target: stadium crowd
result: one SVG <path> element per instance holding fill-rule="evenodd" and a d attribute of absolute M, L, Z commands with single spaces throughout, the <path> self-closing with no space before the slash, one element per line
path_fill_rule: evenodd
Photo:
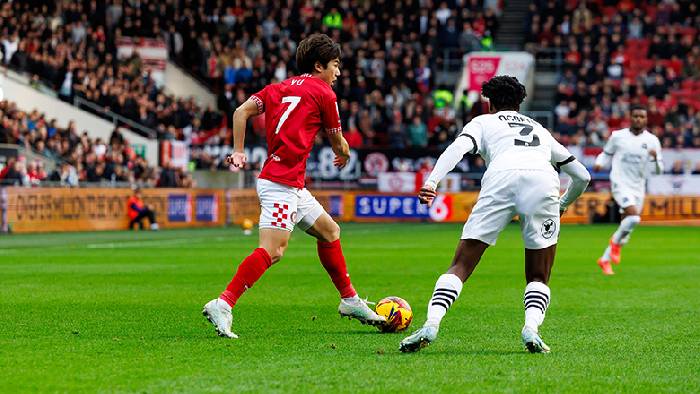
<path fill-rule="evenodd" d="M 81 97 L 157 131 L 158 138 L 183 140 L 195 147 L 206 145 L 231 146 L 229 122 L 234 108 L 266 84 L 294 75 L 296 43 L 309 32 L 323 31 L 343 44 L 342 75 L 336 88 L 343 125 L 351 147 L 385 148 L 432 147 L 439 149 L 447 145 L 460 124 L 485 111 L 485 104 L 454 103 L 450 87 L 436 85 L 436 73 L 468 51 L 490 49 L 498 29 L 499 1 L 488 0 L 424 2 L 416 0 L 363 2 L 350 0 L 336 2 L 290 1 L 281 6 L 276 2 L 247 0 L 223 1 L 65 1 L 52 3 L 8 2 L 0 7 L 0 49 L 3 63 L 51 86 L 66 102 Z M 526 48 L 545 55 L 558 50 L 563 61 L 554 111 L 554 135 L 565 144 L 600 147 L 611 130 L 625 125 L 624 115 L 631 102 L 649 106 L 649 125 L 667 147 L 700 147 L 700 44 L 697 39 L 698 5 L 688 0 L 636 3 L 624 1 L 616 8 L 603 1 L 573 1 L 539 0 L 531 2 L 525 37 Z M 139 56 L 117 59 L 117 40 L 133 36 L 163 39 L 172 60 L 206 83 L 218 96 L 218 108 L 200 108 L 192 98 L 176 98 L 159 87 Z M 199 168 L 224 167 L 219 157 L 194 148 L 192 158 Z M 257 117 L 248 132 L 248 142 L 264 144 L 264 120 Z"/>
<path fill-rule="evenodd" d="M 74 122 L 70 122 L 66 125 L 59 125 L 55 119 L 48 119 L 36 109 L 28 112 L 20 110 L 14 102 L 0 100 L 0 143 L 18 145 L 56 163 L 54 171 L 47 171 L 43 160 L 30 158 L 22 154 L 9 157 L 0 171 L 0 183 L 7 185 L 35 186 L 48 183 L 74 187 L 84 182 L 110 184 L 125 183 L 153 187 L 192 187 L 192 176 L 167 164 L 159 168 L 150 167 L 145 159 L 137 154 L 119 130 L 115 129 L 108 140 L 89 138 L 87 131 L 79 132 Z"/>
<path fill-rule="evenodd" d="M 233 109 L 249 95 L 270 82 L 282 80 L 295 72 L 294 55 L 297 41 L 310 32 L 322 31 L 343 43 L 343 76 L 337 89 L 345 127 L 354 146 L 426 146 L 431 135 L 436 141 L 444 138 L 437 127 L 449 128 L 454 114 L 448 112 L 449 104 L 434 97 L 436 71 L 446 59 L 460 59 L 463 52 L 491 47 L 498 25 L 498 2 L 491 0 L 421 2 L 416 0 L 364 2 L 346 0 L 332 4 L 312 1 L 291 1 L 283 6 L 267 1 L 189 1 L 185 2 L 148 0 L 137 2 L 116 0 L 75 2 L 64 0 L 51 5 L 37 6 L 29 2 L 4 3 L 0 15 L 0 31 L 4 63 L 49 84 L 67 101 L 79 96 L 157 131 L 159 137 L 191 141 L 195 146 L 202 143 L 231 144 L 226 126 Z M 173 59 L 204 80 L 219 94 L 219 111 L 199 108 L 194 101 L 170 96 L 158 88 L 139 58 L 117 59 L 116 41 L 127 36 L 163 38 Z M 253 141 L 263 142 L 259 121 L 250 136 Z"/>
<path fill-rule="evenodd" d="M 659 2 L 568 1 L 540 0 L 531 3 L 526 36 L 526 48 L 535 52 L 540 56 L 552 56 L 558 52 L 564 64 L 558 85 L 554 112 L 556 137 L 566 144 L 578 144 L 588 146 L 602 146 L 610 130 L 625 126 L 625 114 L 631 104 L 639 103 L 648 107 L 648 128 L 659 137 L 665 148 L 700 147 L 700 43 L 697 38 L 700 21 L 697 2 L 690 0 L 671 0 Z"/>

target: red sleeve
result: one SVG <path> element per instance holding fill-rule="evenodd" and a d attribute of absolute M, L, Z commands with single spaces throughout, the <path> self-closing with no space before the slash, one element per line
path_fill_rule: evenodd
<path fill-rule="evenodd" d="M 329 93 L 324 95 L 321 105 L 321 120 L 326 133 L 331 134 L 342 132 L 341 122 L 339 116 L 339 112 L 335 92 L 331 91 Z"/>
<path fill-rule="evenodd" d="M 258 92 L 250 96 L 251 100 L 256 103 L 258 111 L 258 114 L 261 114 L 265 112 L 265 105 L 266 101 L 268 98 L 268 88 L 271 86 L 269 85 L 264 88 Z"/>

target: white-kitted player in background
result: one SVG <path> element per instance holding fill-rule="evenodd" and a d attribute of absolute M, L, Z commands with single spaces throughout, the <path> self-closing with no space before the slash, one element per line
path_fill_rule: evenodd
<path fill-rule="evenodd" d="M 451 266 L 437 281 L 428 308 L 427 320 L 422 328 L 400 342 L 400 350 L 404 352 L 417 351 L 436 339 L 441 320 L 460 294 L 463 285 L 475 268 L 485 250 L 496 243 L 499 234 L 515 215 L 519 215 L 522 235 L 525 246 L 525 274 L 527 283 L 524 294 L 525 322 L 522 332 L 523 343 L 530 352 L 548 352 L 549 348 L 539 336 L 538 329 L 544 319 L 550 300 L 549 277 L 554 260 L 559 231 L 560 216 L 566 209 L 586 188 L 591 177 L 585 167 L 579 162 L 537 122 L 517 112 L 526 95 L 525 88 L 515 77 L 497 75 L 482 86 L 482 94 L 490 101 L 490 114 L 478 116 L 466 125 L 462 131 L 440 157 L 419 195 L 421 202 L 430 204 L 436 196 L 436 188 L 441 179 L 460 162 L 466 153 L 480 154 L 487 165 L 478 199 L 466 223 Z M 560 199 L 560 181 L 555 166 L 570 175 L 573 181 Z"/>
<path fill-rule="evenodd" d="M 613 131 L 606 144 L 602 153 L 597 156 L 594 167 L 594 171 L 599 171 L 612 163 L 610 174 L 612 194 L 615 202 L 619 205 L 623 218 L 618 228 L 612 236 L 607 247 L 597 262 L 605 274 L 610 275 L 614 274 L 610 263 L 620 264 L 621 258 L 621 249 L 629 240 L 631 232 L 640 221 L 644 200 L 647 176 L 650 172 L 650 162 L 654 162 L 654 169 L 657 174 L 663 173 L 662 151 L 659 139 L 653 134 L 646 130 L 647 122 L 647 112 L 645 107 L 635 105 L 630 108 L 631 124 L 629 128 Z"/>

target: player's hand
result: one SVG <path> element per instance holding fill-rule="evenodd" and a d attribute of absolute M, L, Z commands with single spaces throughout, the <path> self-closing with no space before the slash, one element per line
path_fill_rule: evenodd
<path fill-rule="evenodd" d="M 648 151 L 649 154 L 653 159 L 655 162 L 657 159 L 657 154 L 656 150 L 652 149 Z"/>
<path fill-rule="evenodd" d="M 426 204 L 431 207 L 432 203 L 437 195 L 437 193 L 434 188 L 430 187 L 432 186 L 425 185 L 420 189 L 418 196 L 419 200 L 421 204 Z"/>
<path fill-rule="evenodd" d="M 596 172 L 600 172 L 602 170 L 602 166 L 597 164 L 593 166 L 593 171 Z"/>
<path fill-rule="evenodd" d="M 336 156 L 333 163 L 334 163 L 335 166 L 341 169 L 345 167 L 346 166 L 349 159 L 349 156 L 337 155 Z"/>
<path fill-rule="evenodd" d="M 245 165 L 247 161 L 247 156 L 242 152 L 233 152 L 233 153 L 227 156 L 225 160 L 226 163 L 233 166 L 235 168 L 240 168 L 242 169 Z"/>

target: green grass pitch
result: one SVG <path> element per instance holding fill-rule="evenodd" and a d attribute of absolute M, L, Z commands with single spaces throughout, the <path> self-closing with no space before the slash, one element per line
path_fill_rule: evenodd
<path fill-rule="evenodd" d="M 2 236 L 0 240 L 0 392 L 58 391 L 63 392 L 396 392 L 700 392 L 700 229 L 687 227 L 640 227 L 635 232 L 614 277 L 604 277 L 595 263 L 614 226 L 564 226 L 552 278 L 552 303 L 541 332 L 553 353 L 530 355 L 522 349 L 519 334 L 523 321 L 523 250 L 517 225 L 504 231 L 496 247 L 490 248 L 444 321 L 437 342 L 417 354 L 399 354 L 398 343 L 407 333 L 385 334 L 337 316 L 337 294 L 317 259 L 314 239 L 295 231 L 286 256 L 243 296 L 234 312 L 234 331 L 241 336 L 238 340 L 219 339 L 201 314 L 202 305 L 223 290 L 239 261 L 257 245 L 257 235 L 244 237 L 239 229 L 223 229 Z M 403 297 L 412 305 L 415 317 L 409 332 L 424 322 L 427 302 L 436 279 L 449 265 L 462 226 L 449 224 L 343 224 L 343 244 L 353 281 L 360 294 L 374 300 L 391 295 Z"/>

